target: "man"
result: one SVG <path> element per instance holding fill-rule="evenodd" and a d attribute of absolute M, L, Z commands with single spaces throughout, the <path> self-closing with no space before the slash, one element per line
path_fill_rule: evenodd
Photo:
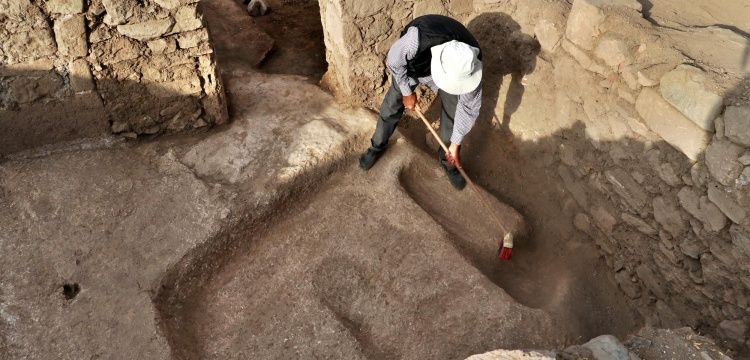
<path fill-rule="evenodd" d="M 482 70 L 481 53 L 478 42 L 462 24 L 451 18 L 439 15 L 425 15 L 415 19 L 407 25 L 400 38 L 392 45 L 387 56 L 386 64 L 392 74 L 392 85 L 389 89 L 381 106 L 378 123 L 368 151 L 360 157 L 360 167 L 366 170 L 370 169 L 382 154 L 405 109 L 414 109 L 417 103 L 417 98 L 414 90 L 418 84 L 425 84 L 438 93 L 442 103 L 442 110 L 440 118 L 440 137 L 449 148 L 450 154 L 445 154 L 441 147 L 438 153 L 442 165 L 445 170 L 452 185 L 459 190 L 464 189 L 465 181 L 455 166 L 459 164 L 459 148 L 464 137 L 473 126 L 479 114 L 482 93 L 481 86 Z"/>

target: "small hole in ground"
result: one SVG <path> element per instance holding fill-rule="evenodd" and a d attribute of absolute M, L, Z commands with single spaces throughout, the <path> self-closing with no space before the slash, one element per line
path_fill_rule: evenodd
<path fill-rule="evenodd" d="M 69 284 L 67 283 L 63 285 L 62 293 L 66 300 L 71 300 L 75 298 L 78 294 L 80 292 L 80 288 L 79 284 L 75 283 Z"/>

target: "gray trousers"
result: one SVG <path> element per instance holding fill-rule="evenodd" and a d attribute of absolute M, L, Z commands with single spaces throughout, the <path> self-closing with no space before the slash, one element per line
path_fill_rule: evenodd
<path fill-rule="evenodd" d="M 393 82 L 387 93 L 381 106 L 379 116 L 374 135 L 371 140 L 371 149 L 378 151 L 383 151 L 387 146 L 388 142 L 403 114 L 404 110 L 402 95 L 396 83 Z M 458 95 L 449 94 L 440 89 L 438 93 L 441 99 L 442 109 L 440 117 L 440 129 L 439 133 L 442 141 L 448 146 L 450 146 L 450 139 L 452 134 L 455 114 L 458 101 Z M 442 164 L 448 166 L 444 152 L 441 147 L 438 153 Z"/>

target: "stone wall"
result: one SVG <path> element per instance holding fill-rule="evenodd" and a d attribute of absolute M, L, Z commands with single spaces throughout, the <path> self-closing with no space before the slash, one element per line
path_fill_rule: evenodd
<path fill-rule="evenodd" d="M 0 144 L 0 155 L 36 146 L 85 137 L 93 137 L 111 132 L 133 137 L 143 134 L 168 133 L 225 122 L 227 117 L 223 91 L 196 0 L 51 0 L 47 1 L 1 0 L 0 7 L 0 131 L 4 136 Z"/>
<path fill-rule="evenodd" d="M 558 146 L 557 159 L 550 164 L 570 201 L 561 212 L 600 247 L 624 293 L 633 300 L 651 325 L 665 327 L 688 325 L 716 336 L 735 348 L 746 348 L 750 318 L 750 81 L 750 37 L 742 30 L 747 24 L 732 23 L 707 25 L 699 18 L 694 24 L 653 18 L 636 0 L 574 0 L 571 5 L 563 1 L 447 0 L 346 2 L 337 0 L 320 0 L 328 52 L 329 72 L 325 80 L 343 99 L 377 108 L 389 82 L 384 64 L 385 53 L 411 18 L 426 13 L 449 14 L 464 22 L 478 38 L 486 55 L 483 111 L 479 121 L 490 121 L 514 134 L 518 140 L 536 143 L 551 141 Z M 530 60 L 536 40 L 542 49 L 537 58 Z M 529 85 L 524 88 L 518 80 L 527 74 Z M 511 94 L 524 101 L 513 103 Z"/>

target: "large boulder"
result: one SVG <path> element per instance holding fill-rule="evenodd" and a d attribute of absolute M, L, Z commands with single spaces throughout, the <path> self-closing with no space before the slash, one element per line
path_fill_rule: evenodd
<path fill-rule="evenodd" d="M 692 66 L 686 65 L 682 65 L 667 73 L 661 78 L 660 85 L 660 92 L 663 97 L 683 114 L 704 130 L 713 132 L 714 128 L 713 121 L 720 113 L 723 106 L 723 98 L 708 86 L 709 79 L 702 70 Z"/>
<path fill-rule="evenodd" d="M 667 142 L 679 150 L 691 160 L 697 160 L 699 155 L 704 151 L 709 141 L 709 133 L 702 129 L 673 107 L 654 90 L 649 88 L 644 88 L 638 96 L 636 103 L 636 109 L 648 127 Z"/>

